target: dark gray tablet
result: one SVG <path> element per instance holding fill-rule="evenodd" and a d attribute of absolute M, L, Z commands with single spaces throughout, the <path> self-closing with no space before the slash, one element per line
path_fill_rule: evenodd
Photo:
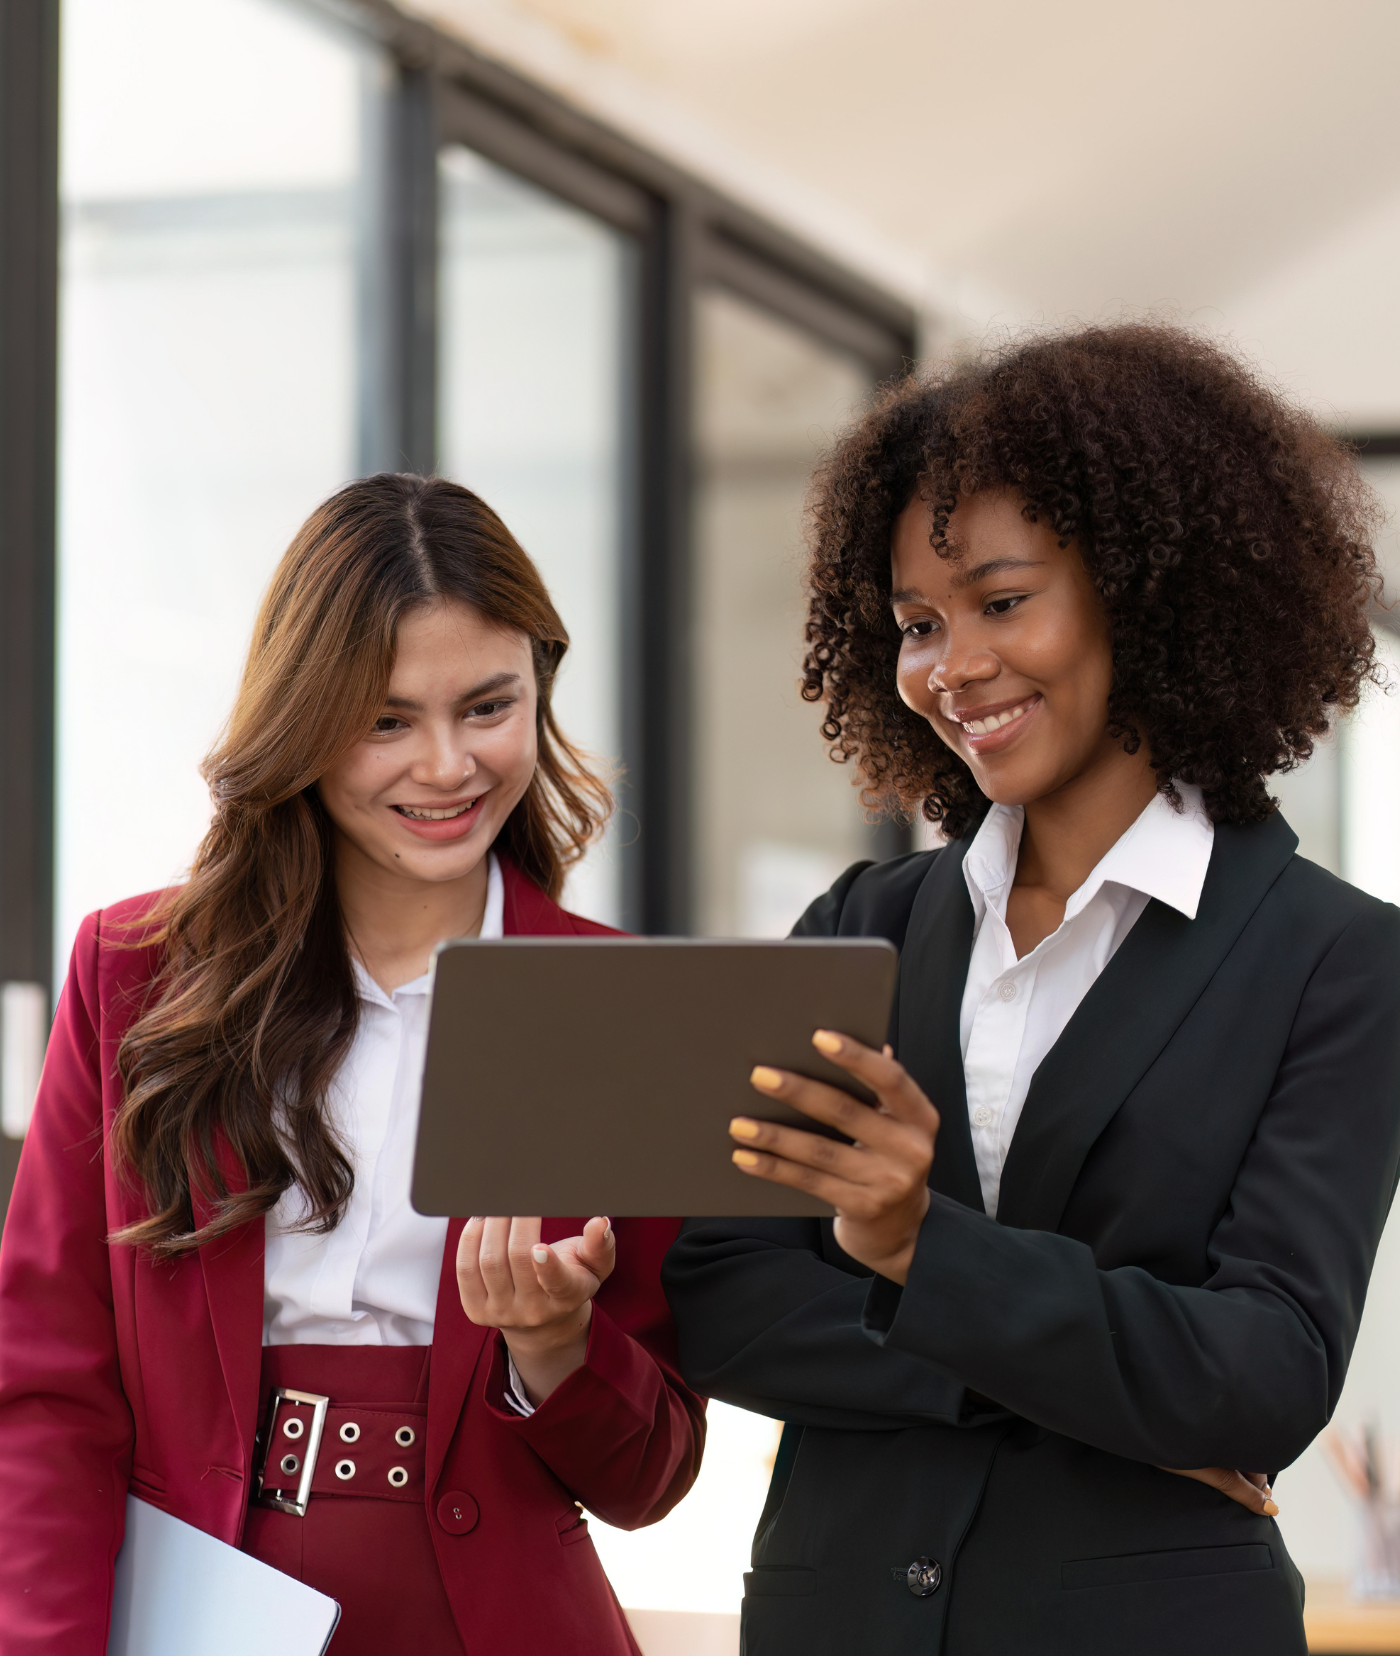
<path fill-rule="evenodd" d="M 412 1192 L 413 1207 L 427 1215 L 590 1215 L 828 1216 L 831 1208 L 814 1198 L 743 1174 L 731 1165 L 727 1122 L 737 1114 L 815 1124 L 754 1090 L 746 1079 L 755 1063 L 767 1063 L 853 1088 L 849 1077 L 815 1052 L 810 1035 L 825 1026 L 878 1046 L 887 1036 L 897 960 L 895 948 L 881 939 L 754 941 L 530 937 L 444 943 L 437 956 Z"/>

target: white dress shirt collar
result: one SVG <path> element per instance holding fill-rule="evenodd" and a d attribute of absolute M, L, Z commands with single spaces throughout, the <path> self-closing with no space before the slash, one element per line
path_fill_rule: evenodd
<path fill-rule="evenodd" d="M 1080 913 L 1107 882 L 1156 898 L 1194 920 L 1211 857 L 1214 829 L 1204 809 L 1200 788 L 1178 781 L 1179 810 L 1163 794 L 1156 794 L 1125 833 L 1112 846 L 1066 903 L 1065 921 Z M 964 858 L 964 874 L 978 921 L 988 908 L 1002 916 L 1015 872 L 1024 819 L 1023 807 L 993 804 Z"/>
<path fill-rule="evenodd" d="M 1067 901 L 1061 925 L 1021 957 L 1005 919 L 1024 821 L 1023 809 L 993 805 L 969 848 L 962 867 L 975 914 L 974 936 L 960 1012 L 960 1033 L 969 1124 L 985 1209 L 996 1216 L 1002 1171 L 1035 1073 L 1104 969 L 1154 897 L 1194 920 L 1210 860 L 1214 830 L 1203 809 L 1199 789 L 1177 783 L 1183 806 L 1179 809 L 1157 794 Z"/>

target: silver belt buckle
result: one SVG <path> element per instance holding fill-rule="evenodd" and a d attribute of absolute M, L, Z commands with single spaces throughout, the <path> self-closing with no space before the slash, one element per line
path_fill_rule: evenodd
<path fill-rule="evenodd" d="M 279 1386 L 272 1389 L 265 1433 L 255 1471 L 255 1500 L 257 1504 L 299 1517 L 305 1516 L 330 1401 L 328 1396 L 308 1393 Z M 274 1449 L 274 1428 L 281 1403 L 311 1406 L 310 1422 L 293 1413 L 283 1425 L 300 1424 L 302 1432 L 283 1434 L 288 1445 L 274 1464 L 276 1472 L 286 1478 L 298 1476 L 296 1495 L 291 1499 L 284 1492 L 286 1485 L 275 1483 L 267 1490 L 269 1465 Z"/>

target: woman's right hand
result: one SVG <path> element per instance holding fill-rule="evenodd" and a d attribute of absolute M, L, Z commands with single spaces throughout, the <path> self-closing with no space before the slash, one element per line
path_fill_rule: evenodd
<path fill-rule="evenodd" d="M 463 1227 L 457 1253 L 456 1270 L 462 1305 L 468 1318 L 480 1326 L 500 1328 L 529 1400 L 537 1405 L 585 1362 L 593 1297 L 614 1268 L 617 1244 L 607 1217 L 590 1218 L 581 1235 L 546 1245 L 541 1241 L 541 1218 L 472 1218 Z"/>
<path fill-rule="evenodd" d="M 1159 1469 L 1207 1484 L 1257 1514 L 1273 1517 L 1280 1510 L 1272 1498 L 1272 1490 L 1265 1473 L 1248 1473 L 1220 1467 L 1209 1467 L 1194 1469 L 1164 1468 Z"/>

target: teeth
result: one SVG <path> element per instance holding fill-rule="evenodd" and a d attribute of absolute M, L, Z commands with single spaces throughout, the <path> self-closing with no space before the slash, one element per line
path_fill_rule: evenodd
<path fill-rule="evenodd" d="M 413 820 L 428 821 L 450 820 L 464 814 L 478 802 L 474 799 L 458 807 L 439 809 L 397 807 L 401 814 Z"/>
<path fill-rule="evenodd" d="M 1030 704 L 1026 702 L 998 715 L 992 715 L 982 719 L 963 721 L 965 730 L 971 734 L 988 734 L 1008 724 L 1023 714 Z"/>

